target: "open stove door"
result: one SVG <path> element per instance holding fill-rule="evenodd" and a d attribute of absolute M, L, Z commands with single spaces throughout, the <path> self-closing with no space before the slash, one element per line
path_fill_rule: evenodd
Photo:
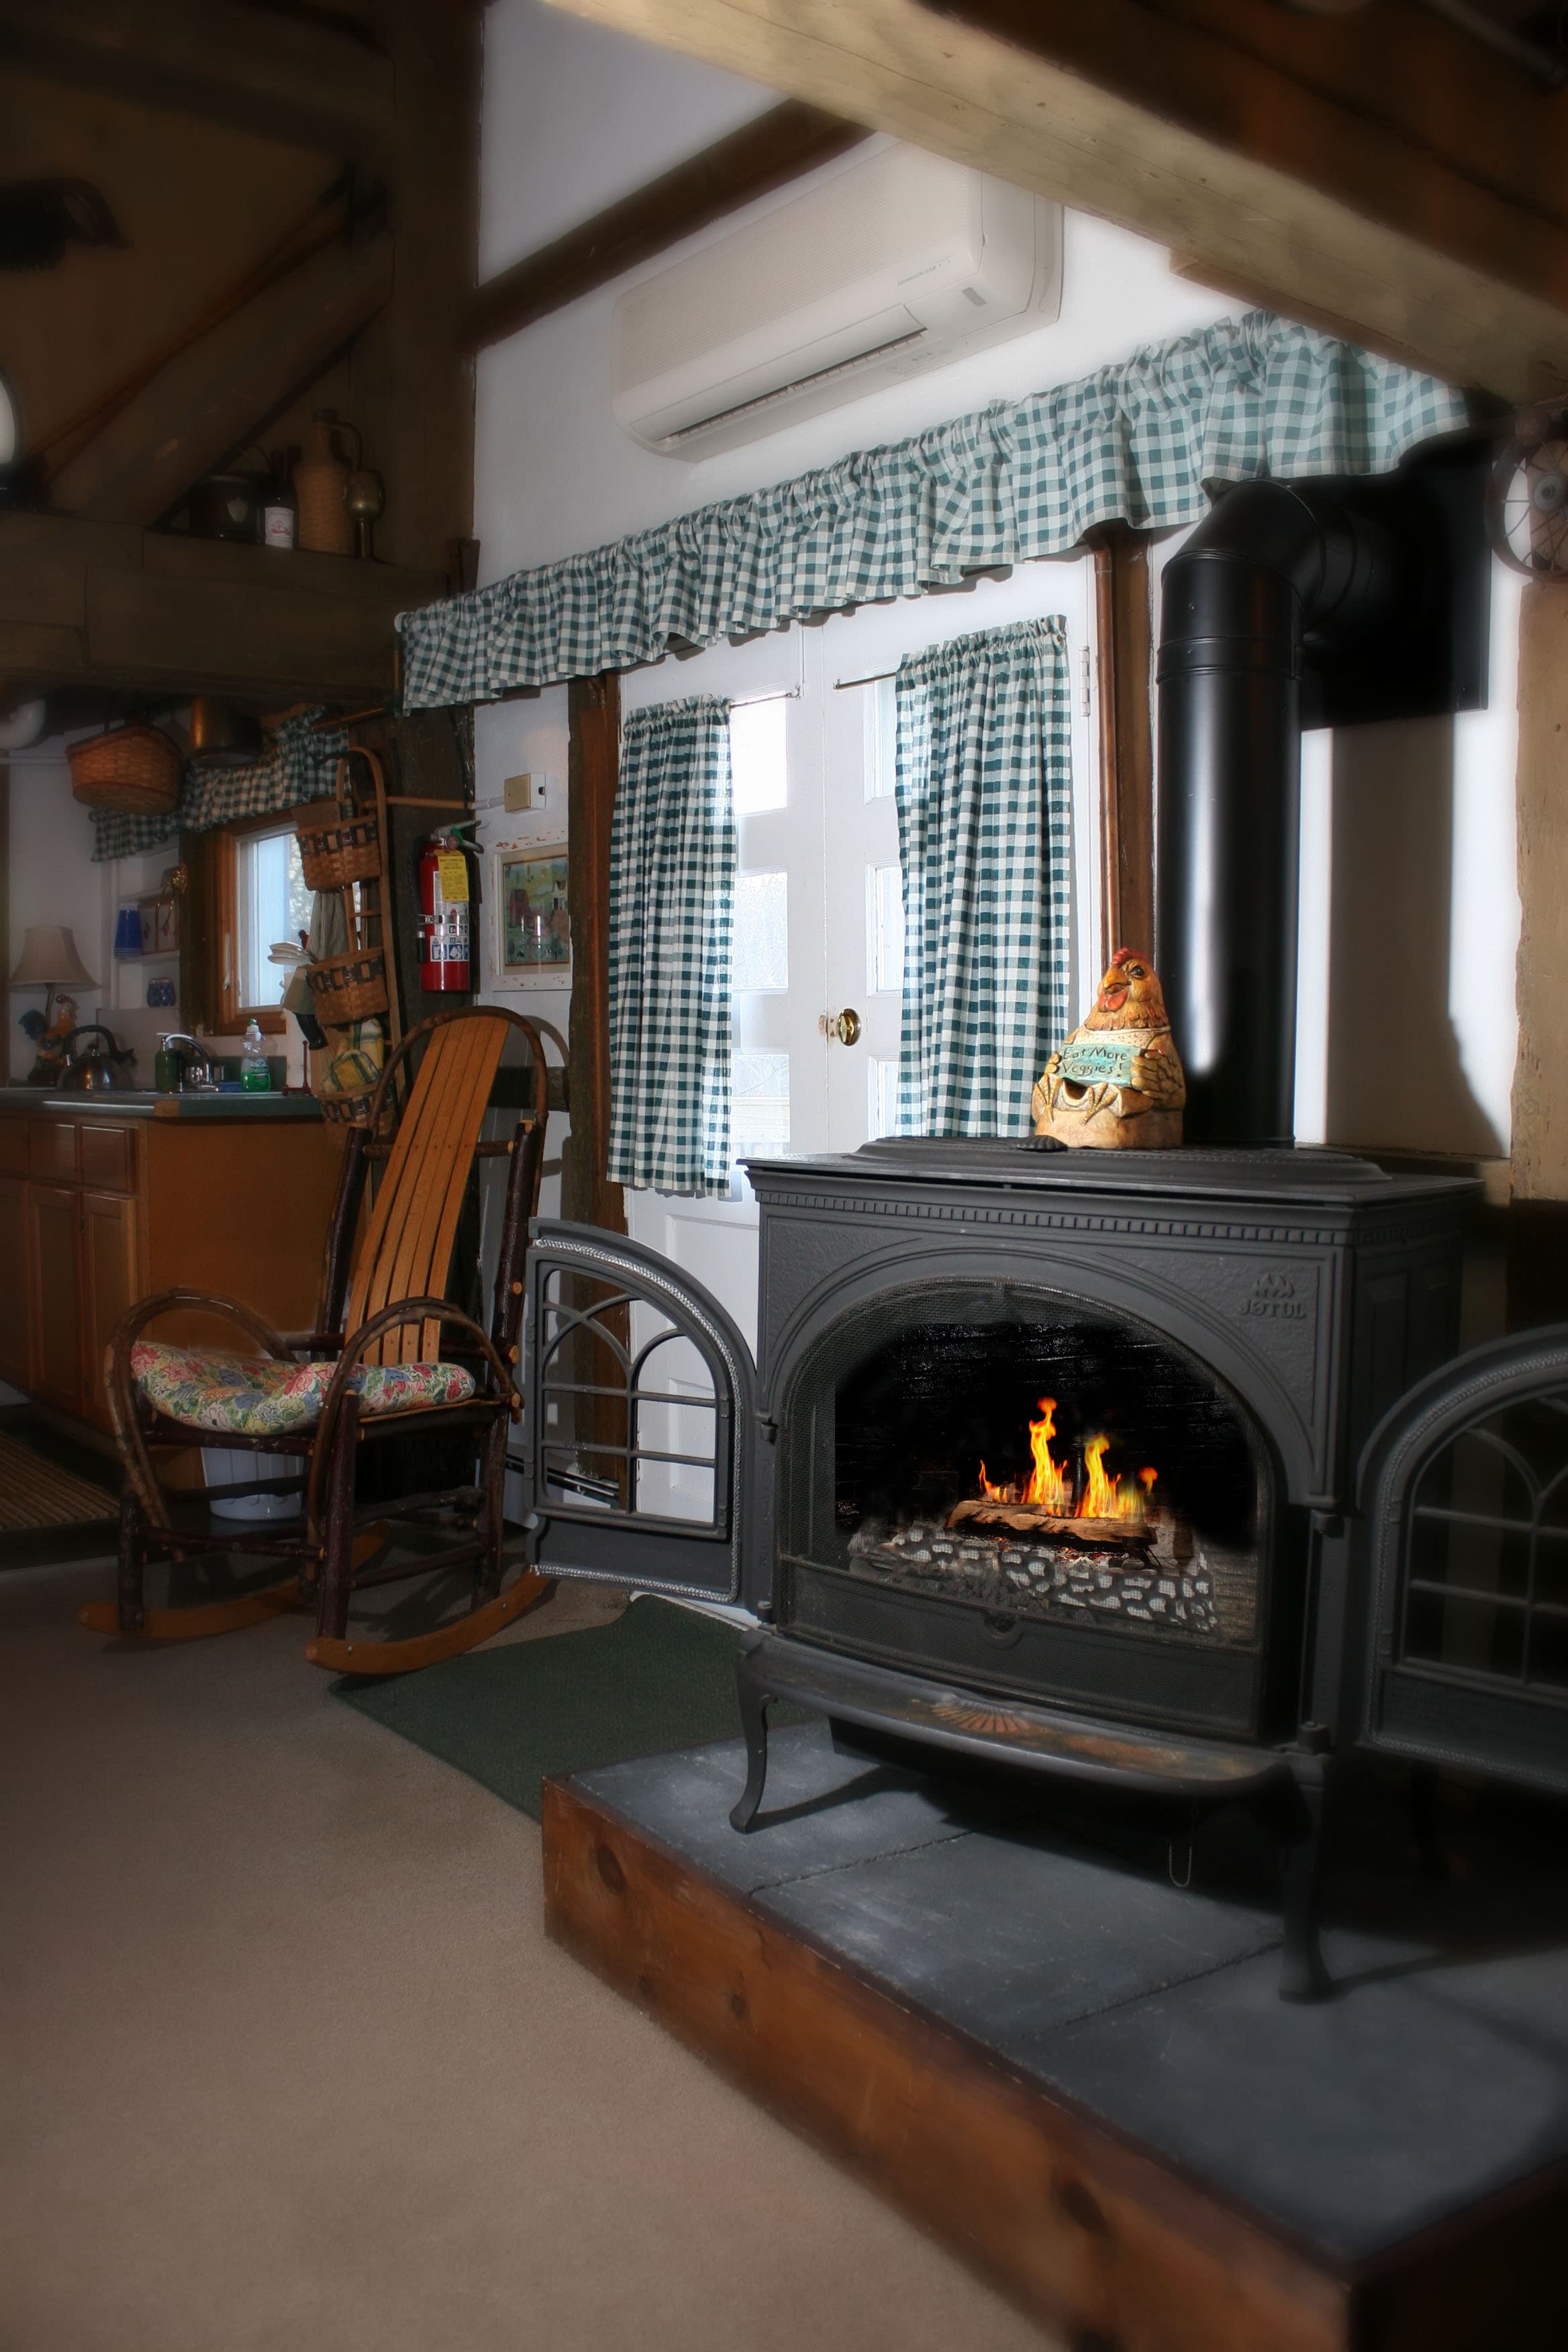
<path fill-rule="evenodd" d="M 612 1581 L 693 1599 L 737 1602 L 752 1552 L 754 1369 L 746 1343 L 719 1302 L 668 1259 L 617 1234 L 579 1224 L 538 1219 L 531 1229 L 524 1334 L 524 1507 L 531 1561 L 543 1574 Z"/>
<path fill-rule="evenodd" d="M 1322 1550 L 1318 1685 L 1345 1738 L 1426 1765 L 1464 1769 L 1557 1793 L 1568 1793 L 1568 1327 L 1556 1325 L 1494 1342 L 1450 1360 L 1408 1391 L 1376 1428 L 1361 1459 L 1356 1517 L 1330 1527 Z M 1343 1628 L 1343 1653 L 1334 1657 L 1337 1625 Z"/>

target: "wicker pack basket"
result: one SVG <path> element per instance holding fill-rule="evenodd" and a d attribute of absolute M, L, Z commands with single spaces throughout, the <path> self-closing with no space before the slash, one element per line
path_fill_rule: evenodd
<path fill-rule="evenodd" d="M 388 1003 L 384 951 L 380 949 L 361 949 L 321 959 L 306 968 L 317 1018 L 324 1026 L 342 1027 L 387 1010 Z"/>
<path fill-rule="evenodd" d="M 376 1088 L 374 1085 L 351 1091 L 341 1091 L 324 1087 L 318 1092 L 317 1098 L 323 1120 L 353 1127 L 368 1127 L 370 1108 Z M 390 1124 L 390 1105 L 384 1106 L 381 1124 L 384 1129 Z"/>
<path fill-rule="evenodd" d="M 345 887 L 361 881 L 379 878 L 381 872 L 377 818 L 374 812 L 356 818 L 344 814 L 333 804 L 323 804 L 319 823 L 298 832 L 304 883 L 311 892 Z"/>
<path fill-rule="evenodd" d="M 95 809 L 134 814 L 159 815 L 174 811 L 178 796 L 181 760 L 176 745 L 159 730 L 142 722 L 131 722 L 67 747 L 74 795 L 78 802 Z"/>

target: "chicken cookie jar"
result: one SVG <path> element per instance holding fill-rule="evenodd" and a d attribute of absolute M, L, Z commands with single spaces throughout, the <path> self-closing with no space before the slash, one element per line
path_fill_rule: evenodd
<path fill-rule="evenodd" d="M 1088 1018 L 1050 1058 L 1031 1097 L 1035 1132 L 1073 1148 L 1165 1149 L 1180 1145 L 1185 1084 L 1157 977 L 1145 958 L 1123 947 L 1115 950 Z"/>

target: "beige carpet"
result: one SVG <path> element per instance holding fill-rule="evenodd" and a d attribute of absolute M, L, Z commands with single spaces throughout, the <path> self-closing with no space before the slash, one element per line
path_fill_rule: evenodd
<path fill-rule="evenodd" d="M 74 1627 L 73 1606 L 111 1581 L 101 1564 L 0 1575 L 0 2346 L 4 2352 L 1038 2352 L 1048 2339 L 868 2191 L 772 2120 L 543 1938 L 537 1828 L 499 1800 L 329 1696 L 325 1680 L 300 1662 L 301 1626 L 289 1619 L 217 1642 L 127 1654 Z M 587 1622 L 602 1601 L 577 1591 L 514 1630 L 531 1639 Z"/>

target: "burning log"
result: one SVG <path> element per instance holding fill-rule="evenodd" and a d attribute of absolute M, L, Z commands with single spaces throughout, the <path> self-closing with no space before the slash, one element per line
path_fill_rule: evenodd
<path fill-rule="evenodd" d="M 945 1523 L 950 1531 L 965 1523 L 979 1528 L 1006 1528 L 1021 1533 L 1095 1549 L 1150 1546 L 1156 1531 L 1145 1518 L 1109 1517 L 1065 1515 L 1034 1505 L 985 1498 L 963 1500 L 949 1513 Z"/>

